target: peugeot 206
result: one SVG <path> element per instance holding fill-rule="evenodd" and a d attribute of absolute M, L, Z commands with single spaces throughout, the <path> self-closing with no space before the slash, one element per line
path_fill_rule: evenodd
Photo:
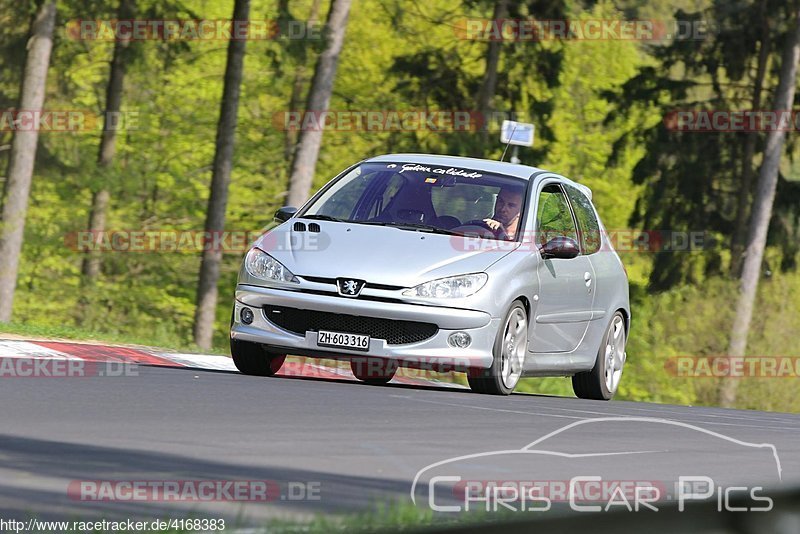
<path fill-rule="evenodd" d="M 280 370 L 287 354 L 350 360 L 356 378 L 371 383 L 387 383 L 399 367 L 440 363 L 440 369 L 466 371 L 470 388 L 481 393 L 510 394 L 522 376 L 571 376 L 575 394 L 582 398 L 610 400 L 618 388 L 626 358 L 625 347 L 631 321 L 627 275 L 594 207 L 590 189 L 554 172 L 517 164 L 459 157 L 412 154 L 393 154 L 366 159 L 341 172 L 298 209 L 284 206 L 274 216 L 279 224 L 257 239 L 242 263 L 237 283 L 230 332 L 232 357 L 237 368 L 245 374 L 271 376 Z"/>

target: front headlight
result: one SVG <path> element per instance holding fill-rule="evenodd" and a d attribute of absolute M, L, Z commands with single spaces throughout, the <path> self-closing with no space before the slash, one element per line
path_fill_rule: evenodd
<path fill-rule="evenodd" d="M 252 248 L 247 254 L 245 260 L 245 270 L 252 276 L 262 280 L 300 283 L 292 272 L 279 262 L 258 248 Z"/>
<path fill-rule="evenodd" d="M 475 273 L 439 279 L 424 283 L 403 292 L 404 296 L 428 298 L 461 298 L 471 296 L 482 288 L 488 280 L 488 275 L 484 273 Z"/>

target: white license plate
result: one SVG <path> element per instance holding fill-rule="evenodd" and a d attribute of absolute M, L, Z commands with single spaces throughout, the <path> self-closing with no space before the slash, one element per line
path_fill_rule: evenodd
<path fill-rule="evenodd" d="M 360 350 L 367 351 L 369 347 L 370 336 L 364 335 L 325 331 L 319 330 L 316 343 L 320 346 L 343 348 L 354 350 Z"/>

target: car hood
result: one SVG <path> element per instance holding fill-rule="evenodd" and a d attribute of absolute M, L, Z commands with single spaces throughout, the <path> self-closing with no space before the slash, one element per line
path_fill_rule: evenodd
<path fill-rule="evenodd" d="M 307 229 L 311 222 L 319 225 L 319 232 L 299 231 L 294 228 L 299 219 L 292 219 L 261 236 L 255 244 L 300 277 L 350 278 L 361 279 L 370 283 L 409 287 L 438 278 L 474 272 L 481 272 L 518 247 L 519 243 L 437 234 L 421 231 L 402 230 L 394 227 L 323 221 L 302 221 Z"/>

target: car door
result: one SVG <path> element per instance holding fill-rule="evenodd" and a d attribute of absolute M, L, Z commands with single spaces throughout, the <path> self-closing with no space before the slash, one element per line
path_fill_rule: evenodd
<path fill-rule="evenodd" d="M 580 238 L 581 251 L 591 262 L 594 274 L 594 285 L 593 315 L 592 320 L 602 319 L 614 311 L 609 307 L 621 290 L 627 294 L 625 275 L 618 256 L 613 252 L 613 248 L 607 243 L 607 248 L 603 247 L 602 235 L 603 231 L 598 215 L 588 195 L 572 185 L 564 184 L 564 188 L 570 201 L 577 222 Z"/>
<path fill-rule="evenodd" d="M 534 297 L 535 303 L 532 325 L 533 329 L 529 347 L 530 351 L 540 353 L 569 352 L 577 348 L 587 330 L 592 314 L 594 274 L 592 265 L 587 255 L 581 254 L 574 258 L 568 259 L 550 258 L 541 260 L 536 268 L 539 281 L 539 293 Z M 552 182 L 543 187 L 538 196 L 536 211 L 536 241 L 540 247 L 554 237 L 568 237 L 580 243 L 576 220 L 564 189 L 560 183 Z"/>

